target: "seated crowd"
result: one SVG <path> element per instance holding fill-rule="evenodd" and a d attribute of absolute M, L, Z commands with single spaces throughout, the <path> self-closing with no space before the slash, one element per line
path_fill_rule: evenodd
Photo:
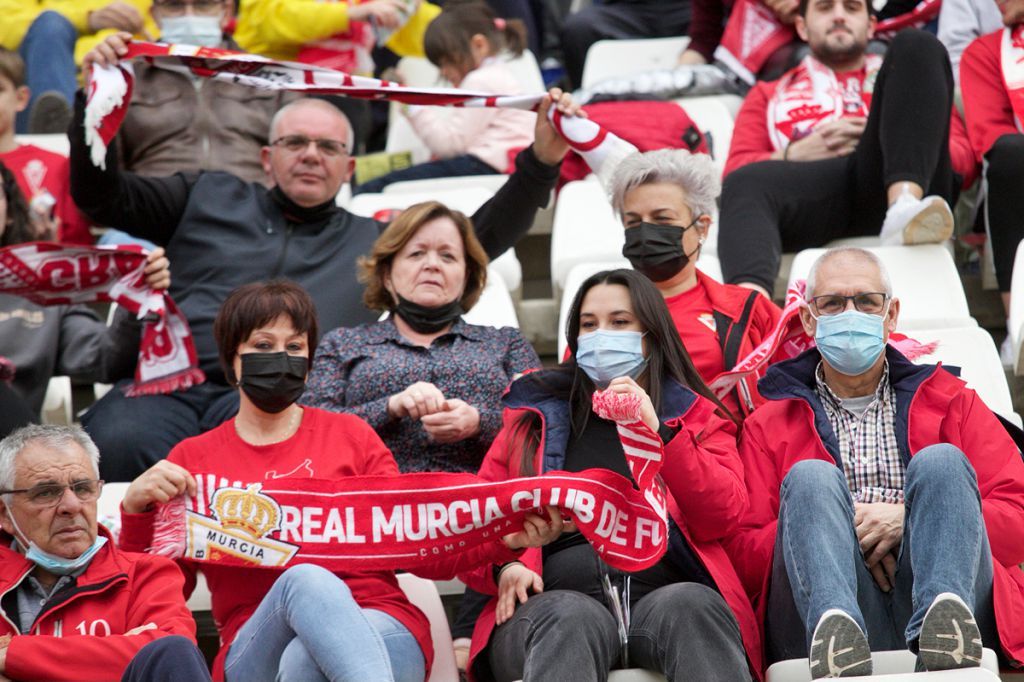
<path fill-rule="evenodd" d="M 773 662 L 806 657 L 813 678 L 871 675 L 876 651 L 908 650 L 926 672 L 979 666 L 986 648 L 1006 667 L 1024 667 L 1024 433 L 995 414 L 950 368 L 912 361 L 892 343 L 902 305 L 885 266 L 870 249 L 832 245 L 811 266 L 797 311 L 786 315 L 772 299 L 782 254 L 858 236 L 889 246 L 944 243 L 953 235 L 957 197 L 980 184 L 981 218 L 1007 315 L 1014 261 L 1024 224 L 1017 212 L 1024 169 L 1024 0 L 944 0 L 943 5 L 857 0 L 716 0 L 603 2 L 564 18 L 565 86 L 580 87 L 585 49 L 597 39 L 690 35 L 670 82 L 691 84 L 650 92 L 651 74 L 576 93 L 551 88 L 533 113 L 509 109 L 398 107 L 434 159 L 354 186 L 371 193 L 400 180 L 506 174 L 508 180 L 469 217 L 437 200 L 414 204 L 388 223 L 349 212 L 336 198 L 354 179 L 357 151 L 371 147 L 373 108 L 367 101 L 260 90 L 136 62 L 128 114 L 97 165 L 85 141 L 86 95 L 93 69 L 120 64 L 133 38 L 241 50 L 362 74 L 379 73 L 389 55 L 425 55 L 452 85 L 490 94 L 521 94 L 505 56 L 542 48 L 539 3 L 493 0 L 322 2 L 292 0 L 32 0 L 11 5 L 9 28 L 0 28 L 0 249 L 40 241 L 145 249 L 140 283 L 173 299 L 189 324 L 204 382 L 167 393 L 130 393 L 145 321 L 119 307 L 106 324 L 85 304 L 40 305 L 0 289 L 0 521 L 3 568 L 0 680 L 426 680 L 435 657 L 430 622 L 401 590 L 395 570 L 467 583 L 452 630 L 459 667 L 476 680 L 603 680 L 617 668 L 645 668 L 673 680 L 761 680 Z M 379 571 L 286 561 L 271 568 L 158 556 L 177 502 L 200 494 L 210 474 L 253 490 L 280 478 L 318 488 L 447 471 L 476 486 L 596 470 L 642 488 L 635 452 L 660 452 L 657 491 L 644 499 L 664 520 L 666 552 L 644 570 L 622 571 L 562 507 L 541 502 L 473 548 Z M 519 329 L 472 324 L 463 317 L 482 299 L 490 262 L 519 243 L 556 190 L 569 149 L 559 119 L 589 114 L 579 103 L 603 92 L 634 100 L 688 94 L 745 92 L 722 174 L 709 156 L 681 148 L 633 151 L 604 177 L 630 268 L 602 270 L 571 292 L 562 363 L 545 365 Z M 81 426 L 37 425 L 47 384 L 55 374 L 115 385 L 81 415 Z M 185 599 L 204 575 L 221 646 L 208 669 Z M 50 118 L 67 125 L 69 157 L 20 142 L 15 133 L 44 130 Z M 97 522 L 103 483 L 126 483 L 117 532 Z M 698 269 L 715 217 L 722 282 Z M 767 29 L 754 55 L 734 42 L 758 21 Z M 629 426 L 598 408 L 607 399 L 633 406 Z M 735 372 L 758 348 L 761 362 Z"/>

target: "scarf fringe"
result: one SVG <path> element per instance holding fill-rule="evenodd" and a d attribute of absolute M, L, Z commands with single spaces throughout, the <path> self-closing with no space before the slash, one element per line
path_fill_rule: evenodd
<path fill-rule="evenodd" d="M 135 397 L 151 395 L 167 394 L 175 391 L 184 390 L 203 383 L 206 377 L 201 369 L 193 367 L 173 374 L 159 377 L 144 381 L 137 381 L 123 389 L 123 393 L 128 397 Z"/>
<path fill-rule="evenodd" d="M 184 555 L 187 543 L 186 522 L 186 505 L 184 497 L 179 496 L 166 503 L 158 506 L 153 525 L 153 534 L 150 547 L 145 551 L 149 553 L 170 558 L 178 558 Z"/>

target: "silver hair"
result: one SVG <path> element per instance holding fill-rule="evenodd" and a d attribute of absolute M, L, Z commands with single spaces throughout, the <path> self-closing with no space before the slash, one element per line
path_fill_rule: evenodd
<path fill-rule="evenodd" d="M 879 257 L 872 252 L 862 248 L 847 246 L 829 248 L 813 263 L 806 279 L 806 289 L 805 298 L 809 299 L 814 295 L 818 271 L 822 264 L 835 258 L 846 257 L 860 260 L 872 264 L 878 271 L 884 293 L 890 298 L 894 295 L 890 277 L 886 267 Z"/>
<path fill-rule="evenodd" d="M 616 214 L 622 215 L 626 194 L 631 190 L 642 185 L 656 183 L 669 183 L 679 186 L 684 192 L 687 205 L 694 219 L 703 214 L 711 215 L 715 208 L 715 202 L 721 191 L 719 174 L 709 156 L 705 154 L 693 154 L 688 151 L 679 149 L 661 149 L 652 151 L 634 153 L 624 159 L 616 168 L 611 181 L 611 201 Z"/>
<path fill-rule="evenodd" d="M 73 443 L 79 445 L 89 456 L 95 476 L 99 479 L 99 450 L 88 434 L 79 426 L 51 425 L 37 425 L 33 424 L 17 429 L 0 441 L 0 489 L 7 490 L 14 488 L 16 463 L 19 455 L 31 444 L 39 444 L 45 447 L 66 452 Z"/>
<path fill-rule="evenodd" d="M 291 109 L 307 106 L 317 108 L 334 115 L 345 122 L 348 132 L 345 141 L 349 154 L 355 154 L 354 143 L 355 145 L 354 131 L 351 123 L 347 116 L 339 109 L 328 101 L 309 97 L 305 97 L 290 102 L 277 110 L 271 120 L 268 132 L 268 143 L 273 142 L 275 138 L 275 132 L 283 115 Z"/>

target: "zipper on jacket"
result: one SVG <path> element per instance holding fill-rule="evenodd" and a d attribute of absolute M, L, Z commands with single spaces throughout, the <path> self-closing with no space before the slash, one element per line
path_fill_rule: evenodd
<path fill-rule="evenodd" d="M 30 629 L 38 627 L 43 619 L 51 613 L 72 603 L 82 596 L 99 594 L 105 592 L 113 586 L 123 582 L 127 582 L 128 578 L 127 574 L 121 573 L 109 579 L 105 582 L 93 585 L 89 585 L 75 591 L 69 598 L 60 602 L 51 605 L 46 609 L 38 614 Z"/>
<path fill-rule="evenodd" d="M 284 241 L 278 261 L 273 271 L 272 279 L 280 277 L 283 267 L 292 233 L 294 229 L 294 224 L 288 221 L 284 235 Z"/>
<path fill-rule="evenodd" d="M 0 594 L 0 602 L 11 592 L 17 589 L 27 576 L 33 569 L 33 567 L 29 565 L 20 577 L 11 587 Z M 0 608 L 0 615 L 2 615 L 4 620 L 10 625 L 16 634 L 21 634 L 20 628 L 12 621 L 10 619 L 2 608 Z"/>

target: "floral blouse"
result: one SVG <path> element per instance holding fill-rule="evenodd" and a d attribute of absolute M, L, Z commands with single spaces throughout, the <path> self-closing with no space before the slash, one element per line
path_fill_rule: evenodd
<path fill-rule="evenodd" d="M 301 403 L 316 407 L 358 415 L 372 426 L 392 452 L 402 472 L 443 471 L 475 473 L 502 424 L 501 398 L 514 375 L 542 365 L 532 347 L 517 329 L 471 325 L 459 319 L 448 332 L 434 340 L 430 347 L 418 346 L 401 336 L 391 320 L 332 330 L 321 340 Z M 448 398 L 462 399 L 480 412 L 480 433 L 475 437 L 454 443 L 442 444 L 433 441 L 418 421 L 408 417 L 394 419 L 387 414 L 387 399 L 418 381 L 433 383 Z"/>

